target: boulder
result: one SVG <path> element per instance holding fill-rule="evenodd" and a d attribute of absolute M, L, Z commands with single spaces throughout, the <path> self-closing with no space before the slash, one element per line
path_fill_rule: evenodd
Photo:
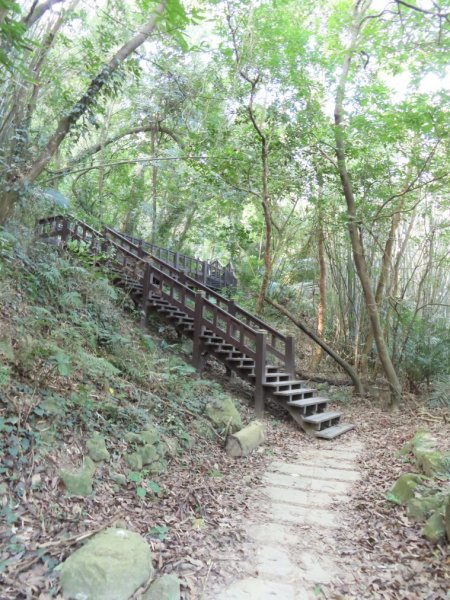
<path fill-rule="evenodd" d="M 82 468 L 77 471 L 70 471 L 66 469 L 62 469 L 60 472 L 60 476 L 64 484 L 67 491 L 70 495 L 87 496 L 91 494 L 93 490 L 93 478 L 97 467 L 90 457 L 85 457 Z"/>
<path fill-rule="evenodd" d="M 142 597 L 142 600 L 180 600 L 180 580 L 172 574 L 166 574 L 153 582 L 147 591 Z"/>
<path fill-rule="evenodd" d="M 121 473 L 113 472 L 112 471 L 111 476 L 112 481 L 121 486 L 125 486 L 127 483 L 127 479 L 125 475 Z"/>
<path fill-rule="evenodd" d="M 430 477 L 440 473 L 450 474 L 450 455 L 437 451 L 437 440 L 427 430 L 420 430 L 415 435 L 404 447 L 401 452 L 409 452 L 414 455 L 417 465 L 424 474 Z"/>
<path fill-rule="evenodd" d="M 140 452 L 136 451 L 126 456 L 126 459 L 127 463 L 132 470 L 137 471 L 141 471 L 143 467 L 143 465 L 142 456 Z"/>
<path fill-rule="evenodd" d="M 125 529 L 111 528 L 97 534 L 55 569 L 59 572 L 64 598 L 79 600 L 128 600 L 138 588 L 149 580 L 153 575 L 152 558 L 150 548 L 145 540 L 138 534 Z"/>
<path fill-rule="evenodd" d="M 239 430 L 242 428 L 242 424 L 240 415 L 230 397 L 222 397 L 207 404 L 205 411 L 209 419 L 210 419 L 217 429 L 223 431 L 228 427 L 230 432 L 234 432 Z"/>
<path fill-rule="evenodd" d="M 89 456 L 93 461 L 98 462 L 105 460 L 109 460 L 110 455 L 106 447 L 105 440 L 103 436 L 96 434 L 89 439 L 86 444 Z"/>
<path fill-rule="evenodd" d="M 445 526 L 447 538 L 450 543 L 450 494 L 447 498 L 445 508 Z"/>
<path fill-rule="evenodd" d="M 423 535 L 431 542 L 435 543 L 442 539 L 445 535 L 445 527 L 444 518 L 440 512 L 434 512 L 427 520 L 423 529 Z"/>
<path fill-rule="evenodd" d="M 435 511 L 439 511 L 443 507 L 445 500 L 442 494 L 433 495 L 424 497 L 418 497 L 410 499 L 407 504 L 407 514 L 410 519 L 417 521 L 426 521 Z"/>
<path fill-rule="evenodd" d="M 387 499 L 397 504 L 407 504 L 407 502 L 415 496 L 415 489 L 426 479 L 422 476 L 414 473 L 407 473 L 400 476 L 398 480 L 387 494 Z"/>

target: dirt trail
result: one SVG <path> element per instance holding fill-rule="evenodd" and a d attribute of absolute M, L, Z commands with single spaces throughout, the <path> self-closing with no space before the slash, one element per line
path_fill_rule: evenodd
<path fill-rule="evenodd" d="M 263 478 L 263 485 L 252 494 L 249 504 L 249 518 L 246 523 L 245 560 L 240 562 L 240 577 L 225 588 L 210 590 L 204 600 L 316 600 L 318 596 L 327 597 L 326 588 L 336 577 L 352 585 L 353 573 L 344 572 L 338 563 L 335 536 L 337 531 L 345 527 L 342 516 L 352 485 L 360 476 L 356 463 L 363 446 L 354 433 L 333 442 L 319 441 L 313 445 L 301 445 L 284 461 L 278 457 L 270 465 Z"/>

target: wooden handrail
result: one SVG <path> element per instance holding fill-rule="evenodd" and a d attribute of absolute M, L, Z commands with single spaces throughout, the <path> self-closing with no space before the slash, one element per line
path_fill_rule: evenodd
<path fill-rule="evenodd" d="M 190 316 L 195 317 L 196 292 L 202 292 L 201 313 L 201 327 L 209 329 L 252 359 L 259 360 L 257 345 L 262 343 L 258 333 L 264 332 L 264 363 L 267 356 L 282 362 L 286 369 L 293 375 L 295 371 L 293 338 L 284 336 L 262 320 L 248 312 L 233 301 L 210 289 L 203 283 L 181 271 L 165 261 L 150 254 L 123 235 L 111 228 L 105 226 L 103 234 L 87 224 L 71 216 L 59 216 L 61 215 L 38 220 L 38 230 L 41 235 L 60 236 L 64 242 L 68 237 L 89 242 L 93 245 L 93 239 L 98 243 L 94 252 L 106 250 L 108 245 L 114 252 L 110 259 L 118 263 L 141 285 L 143 290 L 153 290 Z M 50 231 L 45 231 L 46 223 L 52 226 Z"/>

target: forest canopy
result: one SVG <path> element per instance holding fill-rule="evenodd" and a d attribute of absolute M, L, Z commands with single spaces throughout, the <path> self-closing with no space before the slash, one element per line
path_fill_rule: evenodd
<path fill-rule="evenodd" d="M 448 64 L 450 13 L 449 0 L 267 1 L 96 0 L 46 0 L 30 2 L 3 1 L 0 5 L 0 224 L 12 218 L 26 221 L 67 210 L 95 226 L 106 224 L 177 251 L 234 264 L 240 284 L 237 298 L 259 312 L 275 311 L 272 304 L 303 320 L 355 367 L 361 379 L 375 381 L 380 374 L 388 383 L 394 401 L 406 390 L 428 386 L 437 402 L 448 401 L 450 352 L 448 135 L 450 72 Z M 323 359 L 320 348 L 308 358 L 313 371 Z"/>

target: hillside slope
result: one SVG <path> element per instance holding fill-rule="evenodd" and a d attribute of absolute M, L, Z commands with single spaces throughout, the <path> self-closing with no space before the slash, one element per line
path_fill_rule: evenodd
<path fill-rule="evenodd" d="M 157 570 L 177 573 L 182 577 L 184 598 L 196 597 L 207 570 L 207 558 L 227 546 L 237 535 L 229 520 L 244 498 L 245 489 L 234 486 L 235 477 L 256 477 L 265 457 L 260 453 L 238 466 L 221 451 L 226 428 L 239 428 L 245 407 L 216 383 L 198 378 L 193 368 L 175 353 L 177 345 L 170 345 L 140 326 L 140 315 L 124 293 L 110 285 L 106 274 L 92 266 L 84 253 L 66 253 L 34 240 L 30 231 L 0 230 L 0 445 L 2 456 L 0 495 L 2 518 L 0 568 L 3 598 L 39 597 L 44 591 L 50 598 L 58 594 L 59 584 L 54 569 L 86 534 L 120 520 L 146 537 L 158 559 Z"/>

